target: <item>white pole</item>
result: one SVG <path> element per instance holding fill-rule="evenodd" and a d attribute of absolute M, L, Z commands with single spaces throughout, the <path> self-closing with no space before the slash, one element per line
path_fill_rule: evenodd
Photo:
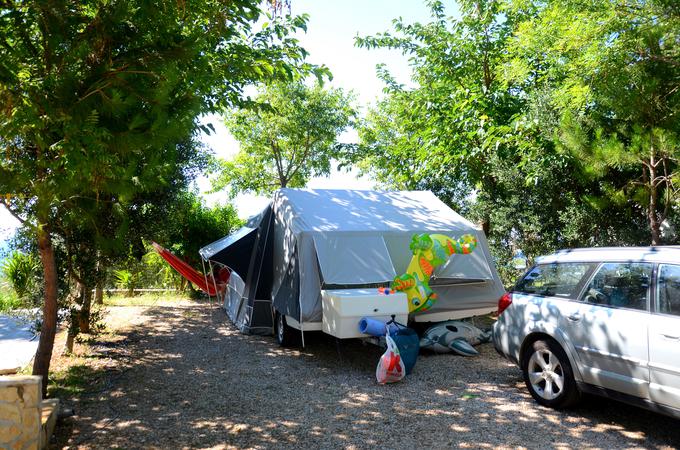
<path fill-rule="evenodd" d="M 212 266 L 212 261 L 209 260 L 209 263 L 212 276 L 213 283 L 214 289 L 215 287 L 216 298 L 216 302 L 218 305 L 219 306 L 220 299 L 219 294 L 216 283 L 214 274 L 214 270 Z"/>
<path fill-rule="evenodd" d="M 202 262 L 203 272 L 206 285 L 206 287 L 208 286 L 208 282 L 207 275 L 205 268 L 205 261 L 202 256 L 201 261 L 202 259 Z M 209 292 L 207 292 L 209 296 L 209 301 L 211 307 L 212 305 L 212 301 Z"/>

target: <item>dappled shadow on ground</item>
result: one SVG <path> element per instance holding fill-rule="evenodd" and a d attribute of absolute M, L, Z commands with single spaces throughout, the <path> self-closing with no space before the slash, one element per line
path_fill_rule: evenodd
<path fill-rule="evenodd" d="M 491 448 L 499 446 L 521 446 L 531 448 L 609 448 L 632 447 L 661 448 L 680 445 L 680 421 L 632 407 L 603 400 L 591 401 L 576 409 L 560 413 L 535 404 L 524 387 L 519 370 L 499 357 L 489 343 L 480 347 L 481 355 L 472 359 L 449 355 L 422 355 L 412 374 L 401 383 L 382 387 L 375 383 L 374 372 L 381 350 L 357 341 L 344 341 L 337 346 L 335 340 L 321 333 L 306 335 L 307 348 L 295 350 L 279 348 L 271 337 L 246 336 L 238 333 L 220 309 L 194 303 L 185 306 L 142 308 L 134 323 L 114 338 L 94 343 L 94 352 L 117 363 L 115 367 L 90 376 L 95 382 L 66 402 L 74 407 L 77 415 L 60 423 L 54 448 L 67 447 L 251 448 L 364 448 L 373 447 L 396 448 Z"/>

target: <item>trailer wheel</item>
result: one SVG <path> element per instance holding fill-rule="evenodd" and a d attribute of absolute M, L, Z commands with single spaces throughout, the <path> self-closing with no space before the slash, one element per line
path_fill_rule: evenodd
<path fill-rule="evenodd" d="M 287 325 L 285 315 L 275 312 L 275 334 L 278 344 L 283 347 L 297 346 L 300 341 L 300 332 L 297 330 Z"/>

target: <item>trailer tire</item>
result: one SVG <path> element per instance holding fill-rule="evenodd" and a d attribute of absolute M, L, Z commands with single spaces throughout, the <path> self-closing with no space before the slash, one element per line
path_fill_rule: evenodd
<path fill-rule="evenodd" d="M 275 312 L 274 328 L 276 340 L 281 347 L 291 347 L 298 346 L 300 341 L 300 332 L 286 324 L 286 316 L 278 312 Z"/>

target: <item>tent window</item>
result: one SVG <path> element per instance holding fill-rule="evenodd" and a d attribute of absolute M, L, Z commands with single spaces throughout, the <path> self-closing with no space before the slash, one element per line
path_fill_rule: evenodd
<path fill-rule="evenodd" d="M 436 279 L 441 279 L 443 284 L 448 284 L 442 280 L 448 280 L 448 283 L 456 282 L 454 280 L 480 281 L 485 280 L 489 280 L 493 278 L 481 244 L 469 255 L 452 255 L 448 262 L 436 268 L 433 277 L 433 282 L 437 285 Z M 385 241 L 387 246 L 396 271 L 400 274 L 405 272 L 413 254 L 409 247 L 413 233 L 389 234 L 384 236 Z"/>
<path fill-rule="evenodd" d="M 376 283 L 387 283 L 393 280 L 396 275 L 386 246 L 382 236 L 333 236 L 315 235 L 314 239 L 317 255 L 323 278 L 324 284 L 343 285 L 362 285 Z"/>

